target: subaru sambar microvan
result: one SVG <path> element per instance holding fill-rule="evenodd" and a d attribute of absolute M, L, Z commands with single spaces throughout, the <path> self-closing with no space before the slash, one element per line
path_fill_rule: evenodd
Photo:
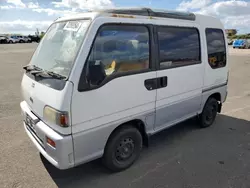
<path fill-rule="evenodd" d="M 25 131 L 38 150 L 51 164 L 60 169 L 68 169 L 102 157 L 105 167 L 115 172 L 127 169 L 139 158 L 143 145 L 148 145 L 151 136 L 163 130 L 193 117 L 197 117 L 202 128 L 211 126 L 220 112 L 227 95 L 228 73 L 228 52 L 224 28 L 220 20 L 212 17 L 186 12 L 179 12 L 146 8 L 118 9 L 106 9 L 83 13 L 57 19 L 48 29 L 33 55 L 29 64 L 25 66 L 21 86 L 23 100 L 20 104 L 23 116 L 23 123 Z"/>

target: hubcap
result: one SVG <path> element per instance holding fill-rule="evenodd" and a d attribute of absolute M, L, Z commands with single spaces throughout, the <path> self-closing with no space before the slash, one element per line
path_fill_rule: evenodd
<path fill-rule="evenodd" d="M 126 138 L 122 140 L 121 140 L 119 144 L 116 149 L 116 153 L 115 154 L 117 161 L 121 162 L 126 160 L 130 158 L 133 153 L 134 149 L 134 141 L 130 138 Z"/>
<path fill-rule="evenodd" d="M 216 106 L 214 105 L 212 105 L 207 108 L 207 109 L 205 118 L 208 123 L 211 123 L 209 122 L 213 121 L 214 118 L 216 113 L 217 113 L 216 110 Z"/>

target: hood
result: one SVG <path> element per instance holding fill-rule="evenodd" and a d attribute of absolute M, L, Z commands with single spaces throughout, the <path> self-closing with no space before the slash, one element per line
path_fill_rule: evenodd
<path fill-rule="evenodd" d="M 43 113 L 44 107 L 48 105 L 49 106 L 57 110 L 70 112 L 71 97 L 73 89 L 73 85 L 71 82 L 67 81 L 63 89 L 61 90 L 57 90 L 50 87 L 42 83 L 36 81 L 30 77 L 26 74 L 24 74 L 23 77 L 21 87 L 22 95 L 24 100 L 28 105 L 30 109 L 39 119 L 43 121 L 49 126 L 56 131 L 62 134 L 71 134 L 71 129 L 70 127 L 66 128 L 63 128 L 59 126 L 54 124 L 47 124 L 43 118 Z"/>

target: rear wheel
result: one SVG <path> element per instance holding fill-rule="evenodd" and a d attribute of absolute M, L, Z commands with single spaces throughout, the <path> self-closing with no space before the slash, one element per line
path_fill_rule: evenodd
<path fill-rule="evenodd" d="M 214 98 L 209 98 L 204 107 L 202 112 L 199 117 L 199 121 L 200 125 L 201 128 L 205 128 L 211 126 L 214 122 L 216 118 L 218 111 L 219 106 L 218 101 Z"/>
<path fill-rule="evenodd" d="M 104 165 L 109 169 L 114 172 L 116 172 L 124 170 L 130 167 L 139 157 L 142 147 L 142 137 L 139 131 L 139 130 L 134 127 L 130 126 L 127 126 L 120 129 L 119 129 L 112 135 L 107 144 L 104 152 L 103 161 Z"/>

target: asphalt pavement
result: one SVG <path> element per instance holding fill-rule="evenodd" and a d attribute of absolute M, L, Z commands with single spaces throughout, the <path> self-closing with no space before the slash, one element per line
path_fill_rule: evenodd
<path fill-rule="evenodd" d="M 37 44 L 26 44 L 0 45 L 0 149 L 0 188 L 52 188 L 56 187 L 69 188 L 130 188 L 128 187 L 137 188 L 250 188 L 250 152 L 250 50 L 238 50 L 230 49 L 230 64 L 229 95 L 221 113 L 212 127 L 205 129 L 199 129 L 194 121 L 190 120 L 162 132 L 153 137 L 150 147 L 144 149 L 140 158 L 131 168 L 123 172 L 112 174 L 102 166 L 100 160 L 95 161 L 69 170 L 61 171 L 55 168 L 46 161 L 38 152 L 25 133 L 21 120 L 19 104 L 21 100 L 20 89 L 21 78 L 23 73 L 22 67 L 28 63 Z"/>

